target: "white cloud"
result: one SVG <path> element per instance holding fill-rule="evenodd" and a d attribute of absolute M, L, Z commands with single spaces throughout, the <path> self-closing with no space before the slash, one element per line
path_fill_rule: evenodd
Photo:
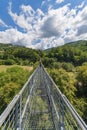
<path fill-rule="evenodd" d="M 69 11 L 69 7 L 68 6 L 70 5 L 67 5 L 63 7 L 58 9 L 53 9 L 49 10 L 47 16 L 46 14 L 42 21 L 42 24 L 40 29 L 41 33 L 40 33 L 42 38 L 52 37 L 56 36 L 59 37 L 64 33 L 67 28 L 68 24 L 67 26 L 67 18 L 65 14 Z"/>
<path fill-rule="evenodd" d="M 47 1 L 43 0 L 41 4 L 41 8 L 44 4 L 45 5 L 46 2 Z"/>
<path fill-rule="evenodd" d="M 32 47 L 35 49 L 39 49 L 37 48 L 42 49 L 44 49 L 42 50 L 49 48 L 56 47 L 64 44 L 64 40 L 61 38 L 50 37 L 52 38 L 48 39 L 50 38 L 41 39 L 41 42 L 37 44 L 34 46 Z"/>
<path fill-rule="evenodd" d="M 36 48 L 45 49 L 62 45 L 67 42 L 75 41 L 78 40 L 87 39 L 87 6 L 83 7 L 85 8 L 78 9 L 83 6 L 82 2 L 81 5 L 76 8 L 70 9 L 70 4 L 68 4 L 59 8 L 50 8 L 49 7 L 48 12 L 45 13 L 40 9 L 39 8 L 35 11 L 30 5 L 24 6 L 26 5 L 21 5 L 20 8 L 21 10 L 18 15 L 17 12 L 15 13 L 12 12 L 12 6 L 10 2 L 9 7 L 9 14 L 12 18 L 12 19 L 15 23 L 18 26 L 24 30 L 26 30 L 25 33 L 18 31 L 18 29 L 16 28 L 10 28 L 4 31 L 1 31 L 0 34 L 0 42 L 6 43 L 4 42 L 11 43 L 22 45 L 29 47 Z M 1 20 L 2 25 L 6 25 L 2 22 Z"/>
<path fill-rule="evenodd" d="M 60 4 L 61 3 L 65 1 L 63 0 L 56 0 L 56 3 Z"/>
<path fill-rule="evenodd" d="M 11 28 L 4 31 L 1 31 L 0 34 L 0 42 L 5 43 L 11 43 L 20 45 L 29 46 L 27 47 L 31 46 L 34 35 L 33 33 L 32 36 L 28 33 L 23 33 L 19 31 L 15 28 Z"/>
<path fill-rule="evenodd" d="M 1 18 L 0 20 L 0 26 L 7 27 L 7 26 L 3 20 Z"/>
<path fill-rule="evenodd" d="M 12 18 L 15 23 L 20 27 L 25 30 L 31 30 L 32 28 L 31 23 L 33 19 L 33 16 L 35 12 L 34 11 L 30 6 L 26 6 L 22 5 L 21 7 L 21 11 L 20 15 L 17 15 L 17 13 L 13 13 L 11 8 L 11 4 L 10 5 L 8 14 L 9 12 L 9 14 Z"/>
<path fill-rule="evenodd" d="M 78 9 L 80 9 L 84 7 L 85 3 L 85 1 L 84 1 L 79 5 L 75 7 Z"/>
<path fill-rule="evenodd" d="M 27 16 L 31 16 L 32 17 L 35 13 L 35 12 L 31 6 L 30 5 L 24 6 L 26 5 L 21 5 L 21 7 L 20 7 L 22 11 L 22 14 L 25 14 Z"/>
<path fill-rule="evenodd" d="M 10 43 L 16 42 L 19 37 L 21 38 L 22 34 L 23 33 L 19 33 L 17 30 L 17 29 L 10 28 L 12 29 L 8 29 L 4 31 L 1 31 L 0 34 L 0 42 L 5 43 L 3 42 Z"/>

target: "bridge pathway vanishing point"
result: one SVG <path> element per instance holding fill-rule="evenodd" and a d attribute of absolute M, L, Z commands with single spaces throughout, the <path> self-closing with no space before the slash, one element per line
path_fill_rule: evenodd
<path fill-rule="evenodd" d="M 14 97 L 14 98 L 5 110 L 0 117 L 0 130 L 87 130 L 87 126 L 85 123 L 75 110 L 68 100 L 65 95 L 63 95 L 52 79 L 46 71 L 42 64 L 39 66 L 38 66 L 34 72 L 30 77 L 19 93 L 19 94 Z"/>

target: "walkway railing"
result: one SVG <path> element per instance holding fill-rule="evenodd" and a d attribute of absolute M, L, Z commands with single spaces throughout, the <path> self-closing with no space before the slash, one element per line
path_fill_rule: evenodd
<path fill-rule="evenodd" d="M 56 123 L 56 127 L 58 124 L 58 130 L 87 130 L 87 125 L 85 123 L 76 111 L 69 101 L 64 94 L 62 94 L 58 87 L 54 82 L 53 80 L 49 75 L 44 68 L 43 66 L 44 74 L 46 76 L 44 76 L 48 86 L 49 86 L 50 90 L 50 94 L 49 94 L 55 106 L 54 108 L 56 109 L 52 112 L 55 112 L 56 117 L 55 121 Z"/>
<path fill-rule="evenodd" d="M 68 100 L 65 95 L 63 95 L 52 79 L 46 71 L 43 66 L 43 65 L 39 66 L 38 66 L 36 70 L 34 72 L 30 77 L 19 93 L 19 94 L 14 97 L 14 98 L 5 110 L 0 117 L 0 130 L 43 130 L 41 129 L 48 130 L 87 130 L 87 126 L 80 116 L 79 115 L 75 110 Z"/>
<path fill-rule="evenodd" d="M 38 67 L 30 77 L 26 83 L 23 87 L 21 91 L 20 90 L 19 94 L 16 95 L 8 106 L 2 114 L 1 113 L 0 120 L 0 129 L 3 130 L 21 130 L 23 117 L 26 111 L 25 110 L 26 106 L 27 108 L 27 103 L 29 99 L 29 94 L 30 94 L 34 84 L 35 84 L 35 79 L 38 73 L 38 69 L 39 69 Z"/>

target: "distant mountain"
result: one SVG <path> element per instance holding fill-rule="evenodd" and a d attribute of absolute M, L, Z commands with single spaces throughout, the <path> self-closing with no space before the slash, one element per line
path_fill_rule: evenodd
<path fill-rule="evenodd" d="M 67 45 L 78 46 L 82 46 L 80 45 L 84 46 L 82 45 L 87 45 L 87 41 L 85 40 L 81 40 L 77 41 L 64 44 Z"/>
<path fill-rule="evenodd" d="M 86 40 L 82 40 L 80 41 L 79 41 L 68 43 L 63 46 L 67 46 L 74 47 L 81 49 L 85 51 L 87 51 L 87 41 Z"/>

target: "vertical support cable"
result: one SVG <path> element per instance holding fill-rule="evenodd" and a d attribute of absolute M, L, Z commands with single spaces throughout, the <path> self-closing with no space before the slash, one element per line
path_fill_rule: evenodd
<path fill-rule="evenodd" d="M 16 106 L 15 111 L 15 117 L 16 115 L 15 120 L 15 130 L 19 127 L 18 116 L 18 101 L 17 101 L 16 105 L 15 108 Z"/>
<path fill-rule="evenodd" d="M 20 130 L 22 130 L 22 95 L 20 95 Z"/>

